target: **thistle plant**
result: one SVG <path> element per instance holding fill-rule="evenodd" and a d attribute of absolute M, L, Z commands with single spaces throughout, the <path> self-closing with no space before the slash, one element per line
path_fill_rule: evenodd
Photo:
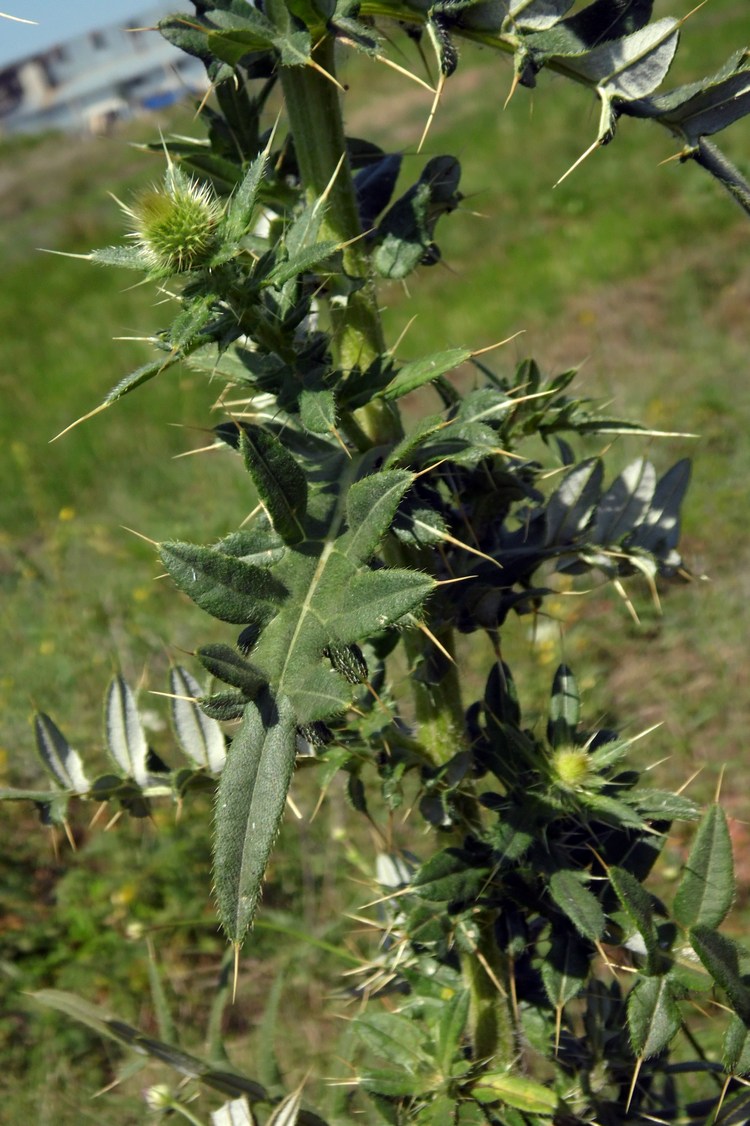
<path fill-rule="evenodd" d="M 744 50 L 708 79 L 661 93 L 684 21 L 652 18 L 652 0 L 597 0 L 571 14 L 572 0 L 505 0 L 420 3 L 205 0 L 160 24 L 161 34 L 205 63 L 212 94 L 200 107 L 209 140 L 174 137 L 153 144 L 167 159 L 163 184 L 122 205 L 130 227 L 125 245 L 91 251 L 91 263 L 133 269 L 169 289 L 175 317 L 151 336 L 156 356 L 109 391 L 104 407 L 180 363 L 231 390 L 232 404 L 213 436 L 246 470 L 246 503 L 236 529 L 216 543 L 160 542 L 159 563 L 182 593 L 228 628 L 226 642 L 195 645 L 195 668 L 174 667 L 170 687 L 175 735 L 189 766 L 154 769 L 131 689 L 117 676 L 106 694 L 107 742 L 118 772 L 89 783 L 81 760 L 49 717 L 37 719 L 38 749 L 58 788 L 4 795 L 31 798 L 62 823 L 69 799 L 111 801 L 142 817 L 156 799 L 188 800 L 192 788 L 215 787 L 214 886 L 218 917 L 238 961 L 259 908 L 263 879 L 299 763 L 315 763 L 324 790 L 342 772 L 354 814 L 376 819 L 411 800 L 415 847 L 371 857 L 384 942 L 361 976 L 368 1003 L 353 1022 L 346 1050 L 357 1081 L 314 1114 L 296 1092 L 278 1103 L 256 1080 L 148 1037 L 79 1000 L 49 992 L 40 998 L 233 1098 L 214 1121 L 418 1123 L 422 1126 L 745 1121 L 750 1005 L 745 948 L 720 930 L 734 895 L 731 845 L 723 811 L 648 786 L 627 756 L 636 736 L 598 728 L 582 717 L 575 673 L 563 664 L 553 677 L 546 728 L 524 716 L 503 638 L 508 615 L 537 613 L 563 576 L 599 575 L 618 585 L 638 574 L 652 587 L 688 573 L 679 551 L 680 512 L 691 468 L 681 460 L 661 476 L 641 457 L 609 481 L 603 458 L 575 453 L 582 440 L 654 433 L 574 393 L 575 370 L 547 376 L 530 358 L 516 366 L 465 341 L 404 364 L 383 336 L 377 278 L 402 279 L 439 261 L 439 227 L 462 201 L 459 160 L 431 154 L 414 184 L 397 194 L 402 157 L 344 132 L 336 54 L 344 49 L 386 63 L 392 36 L 403 32 L 434 62 L 432 121 L 458 64 L 458 42 L 475 42 L 513 56 L 515 98 L 547 68 L 589 89 L 599 99 L 600 123 L 591 149 L 612 143 L 624 115 L 656 122 L 680 140 L 682 162 L 699 164 L 750 211 L 750 187 L 709 138 L 750 109 L 750 71 Z M 698 822 L 671 906 L 644 886 L 675 821 Z M 692 999 L 705 1003 L 717 992 L 728 1012 L 719 1064 L 690 1024 Z M 488 640 L 482 691 L 473 699 L 462 669 L 464 637 Z M 393 670 L 399 660 L 409 669 L 409 699 L 396 696 Z M 402 399 L 419 390 L 420 416 L 401 411 Z M 268 102 L 279 87 L 284 109 L 276 123 Z M 674 1063 L 670 1052 L 682 1041 L 691 1052 Z"/>

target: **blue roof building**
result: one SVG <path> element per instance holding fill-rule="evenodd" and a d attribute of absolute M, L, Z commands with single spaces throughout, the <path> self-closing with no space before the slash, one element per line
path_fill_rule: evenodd
<path fill-rule="evenodd" d="M 175 10 L 171 3 L 161 3 L 137 10 L 129 20 L 89 31 L 0 69 L 0 131 L 8 133 L 53 130 L 85 132 L 106 130 L 114 121 L 169 104 L 188 94 L 204 91 L 208 81 L 200 61 L 179 51 L 153 30 L 158 20 Z"/>

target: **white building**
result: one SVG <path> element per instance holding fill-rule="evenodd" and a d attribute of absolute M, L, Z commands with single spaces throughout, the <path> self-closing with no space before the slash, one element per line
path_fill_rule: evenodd
<path fill-rule="evenodd" d="M 169 104 L 192 92 L 204 91 L 207 83 L 204 67 L 200 61 L 174 48 L 156 30 L 132 30 L 153 28 L 161 18 L 174 11 L 173 3 L 153 4 L 135 12 L 131 18 L 75 37 L 0 69 L 0 131 L 10 133 L 48 130 L 81 131 L 101 131 L 114 121 Z"/>

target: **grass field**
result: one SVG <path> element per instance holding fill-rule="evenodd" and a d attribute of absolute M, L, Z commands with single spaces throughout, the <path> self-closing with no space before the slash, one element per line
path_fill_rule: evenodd
<path fill-rule="evenodd" d="M 750 721 L 747 656 L 750 543 L 747 533 L 747 482 L 750 477 L 750 396 L 745 386 L 750 340 L 750 223 L 698 167 L 661 164 L 675 149 L 667 134 L 642 122 L 624 121 L 612 148 L 597 152 L 556 190 L 551 186 L 592 140 L 597 114 L 582 92 L 550 78 L 532 95 L 522 89 L 503 113 L 511 66 L 469 49 L 440 109 L 427 148 L 461 157 L 466 203 L 438 232 L 444 263 L 384 292 L 389 340 L 417 316 L 398 352 L 404 359 L 459 343 L 478 348 L 524 330 L 496 359 L 499 371 L 532 354 L 550 371 L 580 364 L 585 392 L 659 429 L 696 432 L 697 439 L 671 439 L 645 447 L 662 468 L 687 453 L 695 460 L 694 483 L 686 505 L 683 549 L 700 581 L 663 591 L 664 617 L 657 616 L 644 589 L 630 589 L 642 623 L 637 627 L 611 590 L 555 602 L 553 619 L 513 622 L 504 646 L 533 712 L 561 655 L 579 671 L 587 715 L 624 721 L 632 732 L 659 722 L 663 727 L 637 748 L 642 763 L 669 758 L 659 769 L 677 784 L 702 767 L 691 794 L 709 797 L 722 767 L 738 845 L 745 841 L 746 732 Z M 161 325 L 160 296 L 79 260 L 38 254 L 36 247 L 80 253 L 122 237 L 118 210 L 106 193 L 120 198 L 160 177 L 162 162 L 127 145 L 156 135 L 153 120 L 108 139 L 83 141 L 50 137 L 0 147 L 0 251 L 4 265 L 0 326 L 0 454 L 4 487 L 0 500 L 0 592 L 4 642 L 0 673 L 0 785 L 39 782 L 29 718 L 36 707 L 51 713 L 76 746 L 91 755 L 101 744 L 101 698 L 112 671 L 161 690 L 170 660 L 227 633 L 157 580 L 152 549 L 122 526 L 152 538 L 210 539 L 236 527 L 250 506 L 245 478 L 227 455 L 174 458 L 205 443 L 206 411 L 216 392 L 190 373 L 170 374 L 56 442 L 49 440 L 149 355 L 146 344 L 112 337 L 145 337 Z M 202 1019 L 222 952 L 208 897 L 207 815 L 174 825 L 171 812 L 105 835 L 77 827 L 87 844 L 81 860 L 54 857 L 32 812 L 3 805 L 5 917 L 0 925 L 0 960 L 12 999 L 0 1021 L 0 1056 L 11 1121 L 129 1123 L 142 1121 L 143 1072 L 130 1082 L 131 1101 L 98 1103 L 82 1118 L 72 1076 L 91 1090 L 110 1079 L 114 1054 L 87 1033 L 18 1004 L 17 991 L 53 984 L 111 1004 L 123 1017 L 152 1027 L 143 935 L 151 932 L 164 949 L 170 996 L 185 1027 Z M 320 823 L 287 825 L 266 898 L 265 922 L 341 944 L 340 904 L 330 884 L 331 838 L 341 828 L 342 807 L 334 800 Z M 274 971 L 286 975 L 282 1007 L 291 1019 L 323 1009 L 326 977 L 339 963 L 260 926 L 247 953 L 241 1005 L 233 1011 L 231 1033 L 240 1048 L 258 1042 L 256 1005 Z M 423 160 L 412 155 L 430 98 L 373 64 L 362 90 L 353 71 L 347 111 L 348 131 L 404 149 L 405 179 Z M 686 29 L 679 81 L 710 72 L 743 42 L 748 16 L 738 0 L 713 0 Z M 294 1079 L 306 1073 L 314 1046 L 323 1054 L 329 1027 L 300 1020 L 304 1060 L 287 1059 Z M 644 452 L 644 442 L 627 438 L 611 451 L 612 470 Z M 162 705 L 153 703 L 153 740 L 159 751 L 169 745 Z M 747 171 L 748 123 L 725 146 Z M 357 854 L 352 844 L 345 861 L 358 902 Z M 739 853 L 743 902 L 750 886 L 750 862 Z M 185 113 L 162 127 L 198 130 Z M 301 784 L 301 806 L 315 803 Z"/>

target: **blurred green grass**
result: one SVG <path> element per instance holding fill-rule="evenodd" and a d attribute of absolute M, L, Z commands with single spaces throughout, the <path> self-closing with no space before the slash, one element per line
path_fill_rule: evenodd
<path fill-rule="evenodd" d="M 430 98 L 374 64 L 349 68 L 348 131 L 404 149 L 404 186 L 431 154 L 453 151 L 462 161 L 465 204 L 437 230 L 444 262 L 383 293 L 389 340 L 417 315 L 398 351 L 402 359 L 460 344 L 478 348 L 525 330 L 494 359 L 501 371 L 530 353 L 550 372 L 581 363 L 580 385 L 592 396 L 659 429 L 696 432 L 698 440 L 619 441 L 611 452 L 612 470 L 646 450 L 662 468 L 687 453 L 695 459 L 695 477 L 685 510 L 684 553 L 708 580 L 662 591 L 665 614 L 658 618 L 643 588 L 629 588 L 642 622 L 636 627 L 612 590 L 553 601 L 550 617 L 512 621 L 503 642 L 533 723 L 558 660 L 567 658 L 579 673 L 587 719 L 623 722 L 631 733 L 659 722 L 663 727 L 636 748 L 642 764 L 669 757 L 659 771 L 677 785 L 700 766 L 705 773 L 691 793 L 710 796 L 722 763 L 732 764 L 725 795 L 738 818 L 743 818 L 744 750 L 750 707 L 746 683 L 748 606 L 747 482 L 750 475 L 750 398 L 745 387 L 750 325 L 750 225 L 726 195 L 697 167 L 660 163 L 675 151 L 668 135 L 645 123 L 624 121 L 610 149 L 596 153 L 557 189 L 552 185 L 594 137 L 596 110 L 581 91 L 543 75 L 538 92 L 519 91 L 503 113 L 511 72 L 507 62 L 466 47 L 421 158 L 414 155 Z M 114 138 L 86 141 L 49 137 L 0 147 L 0 248 L 5 268 L 0 317 L 0 456 L 5 487 L 0 497 L 0 613 L 5 644 L 0 669 L 0 784 L 39 782 L 29 718 L 35 707 L 49 711 L 87 758 L 101 745 L 101 695 L 113 670 L 162 690 L 171 658 L 227 634 L 158 579 L 152 548 L 121 526 L 154 538 L 211 539 L 237 526 L 251 505 L 246 480 L 228 453 L 174 459 L 206 442 L 207 411 L 218 390 L 190 373 L 170 373 L 54 443 L 49 440 L 149 355 L 146 344 L 112 338 L 147 336 L 170 315 L 159 294 L 79 260 L 39 255 L 36 246 L 79 254 L 122 238 L 118 209 L 106 193 L 122 198 L 161 176 L 161 158 L 134 151 L 127 142 L 154 138 L 154 123 L 139 123 Z M 208 815 L 172 823 L 171 813 L 106 834 L 75 826 L 86 846 L 82 859 L 46 857 L 34 811 L 0 807 L 6 842 L 2 880 L 10 902 L 0 933 L 0 955 L 13 989 L 57 985 L 103 1001 L 151 1030 L 141 927 L 160 935 L 175 1005 L 186 1027 L 200 1027 L 222 950 L 207 895 Z M 88 1091 L 110 1079 L 117 1054 L 61 1019 L 14 1008 L 0 1022 L 0 1048 L 15 1121 L 85 1122 L 70 1084 L 77 1075 Z M 333 1034 L 318 1018 L 325 1005 L 325 971 L 339 968 L 260 927 L 247 951 L 244 1003 L 230 1017 L 230 1035 L 247 1052 L 258 1036 L 256 1014 L 274 973 L 285 973 L 285 1022 L 300 1023 L 304 1060 L 287 1059 L 298 1079 Z M 267 891 L 264 918 L 340 943 L 340 893 L 331 886 L 331 838 L 342 826 L 340 795 L 313 829 L 291 822 L 284 830 Z M 714 0 L 686 27 L 676 81 L 715 69 L 740 41 L 746 9 L 734 0 Z M 90 1115 L 99 1122 L 141 1122 L 140 1075 L 128 1086 L 130 1102 Z M 748 126 L 729 133 L 727 150 L 747 169 Z M 160 753 L 170 742 L 155 701 L 153 742 Z M 183 112 L 161 123 L 165 130 L 199 131 Z M 363 899 L 352 861 L 351 903 Z M 738 854 L 743 887 L 750 886 L 750 868 Z M 302 781 L 300 803 L 315 804 Z"/>

